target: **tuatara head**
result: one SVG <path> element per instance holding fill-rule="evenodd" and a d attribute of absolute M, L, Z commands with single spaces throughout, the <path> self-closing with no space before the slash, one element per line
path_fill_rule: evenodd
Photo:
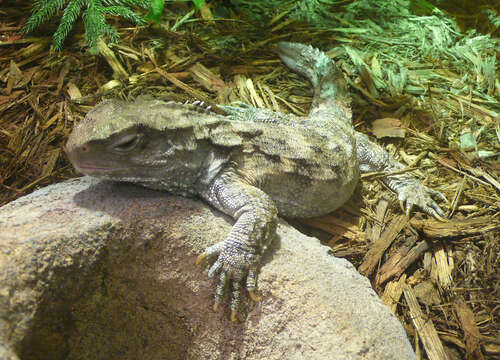
<path fill-rule="evenodd" d="M 66 151 L 71 162 L 77 171 L 87 175 L 122 181 L 128 181 L 154 188 L 170 189 L 179 187 L 177 182 L 182 181 L 187 184 L 194 180 L 206 154 L 202 149 L 204 145 L 195 132 L 211 121 L 207 114 L 201 114 L 206 111 L 195 106 L 155 100 L 128 102 L 117 100 L 107 100 L 98 105 L 87 114 L 82 122 L 75 127 L 66 144 Z"/>
<path fill-rule="evenodd" d="M 89 175 L 105 175 L 119 173 L 122 166 L 117 166 L 129 162 L 139 152 L 145 143 L 145 131 L 137 120 L 127 115 L 123 110 L 128 104 L 115 100 L 103 102 L 90 111 L 82 122 L 76 126 L 69 138 L 65 149 L 71 162 L 77 171 Z"/>

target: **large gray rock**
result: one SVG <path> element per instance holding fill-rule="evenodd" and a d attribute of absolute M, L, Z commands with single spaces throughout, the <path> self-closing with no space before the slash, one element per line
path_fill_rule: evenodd
<path fill-rule="evenodd" d="M 207 246 L 223 239 L 231 226 L 231 220 L 202 203 L 124 184 L 115 184 L 82 178 L 47 187 L 0 208 L 0 359 L 9 359 L 266 359 L 415 359 L 414 355 L 401 325 L 374 293 L 367 279 L 359 275 L 348 261 L 332 257 L 317 240 L 302 235 L 284 222 L 279 224 L 279 237 L 265 259 L 259 282 L 264 301 L 250 306 L 247 321 L 231 324 L 227 303 L 220 314 L 211 311 L 215 280 L 206 278 L 206 272 L 194 265 L 196 257 Z"/>

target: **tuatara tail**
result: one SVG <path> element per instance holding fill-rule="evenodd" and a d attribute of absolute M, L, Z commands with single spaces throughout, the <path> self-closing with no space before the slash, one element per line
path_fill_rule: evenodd
<path fill-rule="evenodd" d="M 311 115 L 319 115 L 318 112 L 328 111 L 330 113 L 336 109 L 346 113 L 346 121 L 350 121 L 350 97 L 348 93 L 347 85 L 342 73 L 331 59 L 323 52 L 315 48 L 300 43 L 284 42 L 278 43 L 278 54 L 284 63 L 293 71 L 304 76 L 310 81 L 314 88 L 314 95 L 310 111 Z"/>

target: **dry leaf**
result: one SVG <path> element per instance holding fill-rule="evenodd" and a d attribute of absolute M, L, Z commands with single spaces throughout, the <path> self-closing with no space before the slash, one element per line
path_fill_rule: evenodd
<path fill-rule="evenodd" d="M 394 118 L 381 118 L 383 119 L 378 119 L 373 122 L 372 127 L 372 131 L 374 135 L 378 138 L 387 137 L 395 137 L 404 138 L 406 133 L 405 129 L 401 127 L 401 120 Z"/>

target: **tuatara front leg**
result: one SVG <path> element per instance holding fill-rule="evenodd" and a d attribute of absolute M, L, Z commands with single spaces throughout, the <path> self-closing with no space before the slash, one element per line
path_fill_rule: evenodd
<path fill-rule="evenodd" d="M 441 193 L 425 186 L 416 178 L 412 175 L 403 173 L 388 176 L 382 180 L 387 186 L 397 193 L 403 211 L 409 216 L 411 211 L 415 205 L 439 220 L 444 221 L 445 214 L 438 204 L 433 200 L 433 196 L 447 202 L 446 197 Z M 404 169 L 406 167 L 394 159 L 381 147 L 372 141 L 365 135 L 360 133 L 355 134 L 356 139 L 357 153 L 360 164 L 360 172 L 383 171 L 392 172 Z"/>
<path fill-rule="evenodd" d="M 231 216 L 236 221 L 225 240 L 207 248 L 205 252 L 197 258 L 197 264 L 201 263 L 205 258 L 209 261 L 215 260 L 208 271 L 209 278 L 221 274 L 215 293 L 215 299 L 214 310 L 217 311 L 219 305 L 222 301 L 228 286 L 232 288 L 231 308 L 232 312 L 231 319 L 236 322 L 241 301 L 242 285 L 246 277 L 246 287 L 253 300 L 260 300 L 255 293 L 257 282 L 257 278 L 261 257 L 275 236 L 278 212 L 275 205 L 268 195 L 261 190 L 247 183 L 233 171 L 228 169 L 220 174 L 201 192 L 201 196 L 214 207 Z"/>

